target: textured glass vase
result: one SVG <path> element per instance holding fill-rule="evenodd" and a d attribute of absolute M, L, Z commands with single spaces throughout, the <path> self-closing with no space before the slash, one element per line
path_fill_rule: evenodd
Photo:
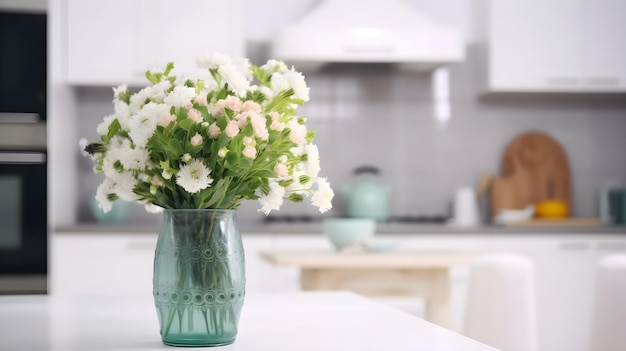
<path fill-rule="evenodd" d="M 245 293 L 245 275 L 244 252 L 234 210 L 165 210 L 164 223 L 159 234 L 154 263 L 153 293 L 160 326 L 160 331 L 163 343 L 174 346 L 218 346 L 232 343 L 236 338 L 239 318 Z"/>

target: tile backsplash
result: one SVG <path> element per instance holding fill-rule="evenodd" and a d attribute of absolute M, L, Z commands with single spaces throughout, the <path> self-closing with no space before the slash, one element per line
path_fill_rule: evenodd
<path fill-rule="evenodd" d="M 498 174 L 501 155 L 509 142 L 520 133 L 533 130 L 546 132 L 561 143 L 569 158 L 572 176 L 573 214 L 579 216 L 592 216 L 596 214 L 597 192 L 603 185 L 626 185 L 626 100 L 622 94 L 485 94 L 481 83 L 484 79 L 484 63 L 476 48 L 469 47 L 467 61 L 450 66 L 450 91 L 451 119 L 446 123 L 438 122 L 434 116 L 430 74 L 401 72 L 387 66 L 332 66 L 320 72 L 306 74 L 312 99 L 300 110 L 309 120 L 309 126 L 317 131 L 316 142 L 320 150 L 323 176 L 328 177 L 336 192 L 335 208 L 327 215 L 343 215 L 344 201 L 340 187 L 351 180 L 353 168 L 362 165 L 373 165 L 382 169 L 381 180 L 392 184 L 391 211 L 393 215 L 449 214 L 449 204 L 456 189 L 462 186 L 475 186 L 483 172 Z M 79 135 L 95 138 L 95 128 L 103 116 L 112 112 L 110 88 L 78 88 Z M 102 176 L 92 173 L 90 160 L 80 157 L 79 220 L 83 222 L 94 221 L 88 205 Z M 245 203 L 239 212 L 239 220 L 251 222 L 262 219 L 256 203 Z M 315 215 L 315 209 L 307 204 L 288 203 L 279 214 L 300 214 Z M 144 213 L 141 206 L 131 207 L 131 221 L 150 221 L 153 217 Z M 265 58 L 257 60 L 252 56 L 254 63 L 262 63 Z"/>

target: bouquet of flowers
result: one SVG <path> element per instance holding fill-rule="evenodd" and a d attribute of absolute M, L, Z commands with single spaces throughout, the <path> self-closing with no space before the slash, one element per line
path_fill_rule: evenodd
<path fill-rule="evenodd" d="M 211 54 L 197 58 L 198 71 L 192 78 L 178 78 L 174 72 L 174 63 L 169 63 L 162 71 L 148 71 L 145 76 L 153 84 L 133 94 L 125 85 L 114 88 L 114 113 L 104 118 L 97 128 L 101 140 L 89 143 L 82 138 L 81 147 L 95 162 L 94 172 L 103 172 L 105 177 L 95 196 L 102 210 L 109 211 L 114 200 L 136 201 L 145 204 L 147 210 L 155 212 L 164 209 L 235 209 L 246 199 L 257 199 L 260 203 L 260 210 L 267 214 L 280 208 L 284 200 L 299 202 L 308 197 L 321 212 L 329 211 L 334 194 L 326 178 L 319 177 L 320 165 L 318 149 L 313 142 L 315 131 L 307 130 L 305 117 L 297 116 L 296 109 L 309 99 L 309 91 L 303 75 L 279 61 L 270 60 L 261 66 L 255 66 L 246 59 L 238 60 L 219 54 Z"/>

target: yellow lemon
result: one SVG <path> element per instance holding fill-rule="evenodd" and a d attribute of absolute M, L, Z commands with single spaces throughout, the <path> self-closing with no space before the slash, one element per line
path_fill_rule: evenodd
<path fill-rule="evenodd" d="M 568 216 L 569 211 L 568 206 L 565 202 L 554 199 L 543 201 L 536 205 L 535 212 L 538 217 L 545 218 L 563 218 Z"/>

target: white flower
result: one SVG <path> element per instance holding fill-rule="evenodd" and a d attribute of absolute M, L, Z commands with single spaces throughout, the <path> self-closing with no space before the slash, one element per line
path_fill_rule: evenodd
<path fill-rule="evenodd" d="M 287 67 L 284 62 L 273 59 L 271 59 L 266 62 L 266 64 L 262 65 L 261 68 L 267 72 L 272 72 L 277 71 L 275 72 L 284 73 L 288 71 Z"/>
<path fill-rule="evenodd" d="M 273 210 L 279 210 L 284 200 L 285 189 L 275 182 L 271 182 L 270 185 L 270 190 L 268 194 L 260 196 L 259 201 L 262 207 L 259 211 L 263 212 L 267 215 Z"/>
<path fill-rule="evenodd" d="M 191 100 L 195 98 L 196 94 L 194 88 L 183 86 L 176 86 L 164 99 L 165 104 L 176 107 L 182 107 L 186 105 L 191 103 Z"/>
<path fill-rule="evenodd" d="M 241 71 L 232 65 L 223 65 L 218 68 L 218 73 L 223 77 L 223 83 L 227 83 L 231 91 L 235 92 L 238 96 L 243 97 L 246 95 L 250 82 L 246 79 L 245 75 L 241 73 Z"/>
<path fill-rule="evenodd" d="M 334 193 L 328 182 L 326 178 L 317 178 L 317 190 L 312 194 L 311 201 L 314 206 L 318 207 L 320 212 L 323 213 L 331 209 L 332 207 L 332 200 L 334 196 Z"/>
<path fill-rule="evenodd" d="M 250 82 L 253 78 L 253 72 L 252 72 L 250 63 L 249 59 L 237 59 L 239 60 L 235 60 L 234 64 L 237 68 L 244 76 Z"/>
<path fill-rule="evenodd" d="M 94 158 L 92 154 L 91 156 L 85 149 L 89 143 L 86 138 L 81 138 L 79 141 L 79 145 L 80 151 L 82 156 L 87 157 L 91 157 L 92 159 Z"/>
<path fill-rule="evenodd" d="M 118 178 L 119 172 L 115 167 L 115 164 L 119 161 L 121 164 L 121 160 L 124 156 L 125 151 L 130 148 L 130 140 L 121 138 L 116 136 L 110 140 L 109 147 L 102 162 L 102 170 L 107 178 L 110 178 L 114 180 Z"/>
<path fill-rule="evenodd" d="M 146 169 L 150 161 L 150 156 L 148 150 L 139 147 L 137 148 L 129 148 L 121 154 L 120 162 L 126 170 L 142 170 Z"/>
<path fill-rule="evenodd" d="M 152 90 L 150 91 L 151 93 L 150 99 L 153 101 L 158 102 L 163 102 L 163 101 L 167 94 L 167 92 L 171 87 L 171 82 L 168 80 L 163 80 L 158 83 L 159 84 L 154 85 Z"/>
<path fill-rule="evenodd" d="M 320 163 L 319 152 L 317 146 L 312 144 L 308 144 L 303 146 L 304 152 L 307 156 L 307 161 L 303 162 L 303 169 L 306 175 L 307 175 L 313 180 L 317 179 L 317 177 L 320 171 Z"/>
<path fill-rule="evenodd" d="M 111 179 L 105 178 L 101 184 L 97 187 L 95 199 L 98 201 L 98 207 L 102 209 L 104 213 L 108 213 L 112 208 L 112 202 L 108 199 L 108 195 L 113 193 L 112 189 L 113 183 Z"/>
<path fill-rule="evenodd" d="M 117 87 L 112 88 L 113 90 L 114 100 L 120 101 L 119 98 L 120 94 L 126 93 L 128 90 L 128 88 L 126 84 L 124 84 Z"/>
<path fill-rule="evenodd" d="M 129 122 L 129 135 L 136 146 L 143 148 L 146 146 L 148 140 L 154 133 L 160 118 L 169 112 L 169 106 L 162 104 L 157 104 L 150 102 L 143 107 L 139 113 L 131 118 Z"/>
<path fill-rule="evenodd" d="M 163 208 L 159 206 L 152 204 L 146 204 L 145 206 L 145 210 L 149 213 L 159 213 L 163 211 Z"/>
<path fill-rule="evenodd" d="M 273 73 L 270 79 L 270 83 L 272 87 L 272 91 L 275 95 L 276 94 L 284 90 L 288 90 L 290 87 L 288 82 L 284 75 L 280 73 L 276 72 L 277 73 Z"/>
<path fill-rule="evenodd" d="M 133 114 L 137 113 L 143 106 L 146 102 L 148 100 L 152 97 L 154 88 L 151 85 L 142 89 L 135 94 L 131 96 L 129 106 L 130 113 Z"/>
<path fill-rule="evenodd" d="M 163 178 L 167 180 L 171 179 L 171 178 L 173 175 L 171 171 L 167 170 L 163 170 L 161 174 Z"/>
<path fill-rule="evenodd" d="M 224 158 L 229 150 L 225 147 L 223 147 L 218 150 L 218 155 L 220 158 Z"/>
<path fill-rule="evenodd" d="M 120 172 L 114 180 L 114 184 L 112 188 L 119 198 L 126 201 L 133 201 L 137 200 L 137 196 L 133 191 L 137 184 L 137 180 L 134 175 L 130 172 Z"/>
<path fill-rule="evenodd" d="M 128 122 L 130 118 L 130 110 L 129 105 L 122 101 L 118 100 L 114 101 L 114 106 L 115 116 L 120 124 L 121 128 L 126 131 L 129 129 Z"/>
<path fill-rule="evenodd" d="M 208 187 L 214 181 L 210 176 L 211 170 L 207 167 L 199 159 L 194 159 L 193 161 L 181 167 L 176 177 L 176 183 L 188 192 L 193 194 Z"/>
<path fill-rule="evenodd" d="M 232 61 L 230 57 L 219 53 L 212 53 L 210 54 L 200 55 L 196 57 L 196 64 L 198 68 L 212 69 L 217 68 L 223 65 L 231 64 Z"/>
<path fill-rule="evenodd" d="M 293 69 L 284 74 L 284 78 L 285 78 L 290 88 L 294 89 L 295 97 L 304 101 L 309 101 L 309 89 L 306 84 L 305 78 L 301 73 L 293 70 Z"/>

